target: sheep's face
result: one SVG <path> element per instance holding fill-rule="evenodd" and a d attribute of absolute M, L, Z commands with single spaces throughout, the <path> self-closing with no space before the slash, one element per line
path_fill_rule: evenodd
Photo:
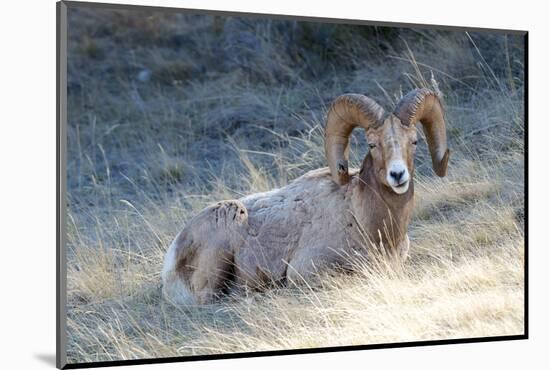
<path fill-rule="evenodd" d="M 402 194 L 407 191 L 414 171 L 414 153 L 416 148 L 417 136 L 415 125 L 405 126 L 395 115 L 390 115 L 381 126 L 368 130 L 367 134 L 367 142 L 369 146 L 373 162 L 374 171 L 379 182 L 390 188 L 397 194 Z"/>

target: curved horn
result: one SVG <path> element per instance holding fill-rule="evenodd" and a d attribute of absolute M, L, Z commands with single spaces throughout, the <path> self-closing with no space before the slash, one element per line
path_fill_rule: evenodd
<path fill-rule="evenodd" d="M 327 122 L 325 132 L 325 153 L 327 158 L 333 181 L 340 185 L 348 184 L 349 180 L 348 165 L 349 151 L 349 137 L 353 129 L 358 126 L 362 127 L 366 130 L 371 127 L 380 125 L 383 121 L 384 109 L 373 100 L 361 94 L 345 94 L 338 97 L 333 103 L 327 115 Z"/>
<path fill-rule="evenodd" d="M 438 176 L 442 177 L 446 175 L 447 166 L 450 152 L 447 147 L 446 130 L 446 126 L 444 118 L 444 111 L 438 95 L 434 92 L 425 88 L 412 90 L 402 98 L 395 109 L 394 114 L 400 119 L 403 124 L 408 125 L 415 124 L 420 120 L 427 140 L 432 160 L 433 169 Z"/>

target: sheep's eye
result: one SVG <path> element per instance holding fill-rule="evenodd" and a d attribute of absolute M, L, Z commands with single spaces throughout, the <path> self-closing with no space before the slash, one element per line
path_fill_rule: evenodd
<path fill-rule="evenodd" d="M 417 140 L 415 140 L 411 143 L 414 145 L 417 145 Z"/>
<path fill-rule="evenodd" d="M 376 144 L 370 143 L 368 145 L 370 149 L 374 149 L 376 146 Z"/>

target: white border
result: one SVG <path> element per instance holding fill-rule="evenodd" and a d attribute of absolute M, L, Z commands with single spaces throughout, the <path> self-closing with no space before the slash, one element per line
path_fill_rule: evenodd
<path fill-rule="evenodd" d="M 2 178 L 1 206 L 3 223 L 1 245 L 2 251 L 2 336 L 4 344 L 1 358 L 2 368 L 52 368 L 55 349 L 55 54 L 55 2 L 51 0 L 7 1 L 3 6 L 1 56 L 2 128 L 0 151 Z M 330 353 L 154 365 L 140 365 L 139 369 L 217 369 L 221 367 L 232 369 L 285 368 L 375 368 L 440 369 L 489 368 L 504 369 L 537 368 L 536 363 L 548 364 L 547 356 L 550 306 L 548 295 L 549 270 L 546 266 L 550 249 L 545 233 L 548 204 L 544 192 L 549 180 L 545 146 L 550 124 L 547 112 L 549 48 L 547 42 L 550 35 L 547 9 L 541 1 L 538 7 L 530 7 L 527 2 L 463 0 L 453 2 L 397 0 L 376 2 L 340 0 L 336 2 L 281 0 L 266 2 L 235 0 L 230 2 L 218 0 L 142 0 L 118 1 L 109 2 L 160 6 L 179 7 L 385 21 L 528 30 L 530 34 L 530 183 L 530 280 L 531 284 L 530 341 L 520 341 L 392 349 L 339 353 Z"/>

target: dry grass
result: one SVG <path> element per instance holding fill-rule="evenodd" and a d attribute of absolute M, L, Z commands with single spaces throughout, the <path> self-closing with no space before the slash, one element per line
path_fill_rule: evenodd
<path fill-rule="evenodd" d="M 521 40 L 499 35 L 361 28 L 278 22 L 167 15 L 139 16 L 122 12 L 76 11 L 70 15 L 69 88 L 68 331 L 68 362 L 80 362 L 223 353 L 519 334 L 523 333 L 524 271 L 523 85 Z M 343 91 L 365 92 L 390 107 L 404 90 L 429 84 L 432 71 L 445 95 L 452 158 L 448 178 L 433 178 L 424 144 L 418 148 L 416 182 L 416 210 L 409 230 L 412 244 L 410 258 L 400 269 L 390 268 L 373 248 L 369 261 L 355 258 L 356 274 L 325 276 L 322 287 L 306 289 L 295 287 L 228 297 L 218 304 L 200 307 L 175 307 L 160 297 L 160 271 L 165 250 L 187 219 L 208 203 L 284 185 L 305 171 L 325 165 L 322 146 L 323 116 L 328 102 Z M 352 161 L 357 166 L 366 149 L 360 133 L 354 133 Z"/>

